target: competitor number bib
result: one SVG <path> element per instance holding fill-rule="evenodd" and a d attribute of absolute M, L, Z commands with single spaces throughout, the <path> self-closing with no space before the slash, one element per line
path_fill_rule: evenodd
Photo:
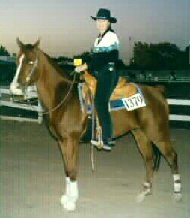
<path fill-rule="evenodd" d="M 128 98 L 123 98 L 122 100 L 124 105 L 127 110 L 127 111 L 131 111 L 141 107 L 145 107 L 146 105 L 143 95 L 142 95 L 139 93 L 136 94 Z"/>

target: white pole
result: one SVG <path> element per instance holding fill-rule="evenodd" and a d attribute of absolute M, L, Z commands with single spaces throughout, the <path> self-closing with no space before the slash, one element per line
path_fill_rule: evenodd
<path fill-rule="evenodd" d="M 189 66 L 190 64 L 190 40 L 189 42 Z"/>

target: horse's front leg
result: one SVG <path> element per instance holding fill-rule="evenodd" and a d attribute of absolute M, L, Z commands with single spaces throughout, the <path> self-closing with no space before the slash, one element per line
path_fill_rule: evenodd
<path fill-rule="evenodd" d="M 66 185 L 65 189 L 65 193 L 61 198 L 61 203 L 65 209 L 71 211 L 75 210 L 76 206 L 76 203 L 79 197 L 78 185 L 77 180 L 78 162 L 79 144 L 78 140 L 74 139 L 70 137 L 70 138 L 65 139 L 65 141 L 63 142 L 59 142 L 63 156 L 64 160 L 65 169 L 66 179 L 65 183 Z"/>

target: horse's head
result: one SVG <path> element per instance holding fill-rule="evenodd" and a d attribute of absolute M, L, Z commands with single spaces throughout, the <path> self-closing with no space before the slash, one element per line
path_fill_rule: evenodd
<path fill-rule="evenodd" d="M 37 42 L 33 44 L 23 44 L 17 37 L 17 43 L 19 47 L 20 50 L 18 55 L 17 58 L 17 62 L 16 60 L 17 66 L 16 73 L 11 84 L 10 89 L 12 93 L 17 95 L 22 94 L 24 94 L 21 92 L 30 85 L 34 85 L 37 80 L 39 76 L 37 73 L 38 64 L 39 60 L 39 51 L 38 47 L 40 42 L 40 40 L 37 40 Z"/>

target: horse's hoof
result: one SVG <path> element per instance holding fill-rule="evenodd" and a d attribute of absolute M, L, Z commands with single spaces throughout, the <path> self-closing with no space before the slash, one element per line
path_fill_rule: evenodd
<path fill-rule="evenodd" d="M 61 198 L 61 200 L 60 201 L 63 206 L 64 209 L 68 211 L 74 211 L 76 208 L 76 200 L 78 199 L 71 197 L 70 197 L 66 195 L 62 195 Z"/>
<path fill-rule="evenodd" d="M 140 202 L 144 201 L 145 197 L 145 193 L 143 192 L 141 193 L 136 197 L 136 202 L 138 203 L 142 203 Z"/>
<path fill-rule="evenodd" d="M 145 197 L 152 194 L 151 189 L 149 189 L 142 191 L 136 198 L 136 202 L 138 203 L 142 203 L 140 202 L 144 201 Z"/>
<path fill-rule="evenodd" d="M 66 195 L 62 195 L 60 201 L 62 205 L 66 204 L 68 200 L 68 196 Z"/>
<path fill-rule="evenodd" d="M 179 202 L 182 201 L 182 194 L 180 193 L 174 193 L 174 198 L 175 202 Z"/>
<path fill-rule="evenodd" d="M 70 211 L 74 211 L 76 208 L 76 202 L 70 201 L 68 200 L 63 206 L 65 210 Z"/>

